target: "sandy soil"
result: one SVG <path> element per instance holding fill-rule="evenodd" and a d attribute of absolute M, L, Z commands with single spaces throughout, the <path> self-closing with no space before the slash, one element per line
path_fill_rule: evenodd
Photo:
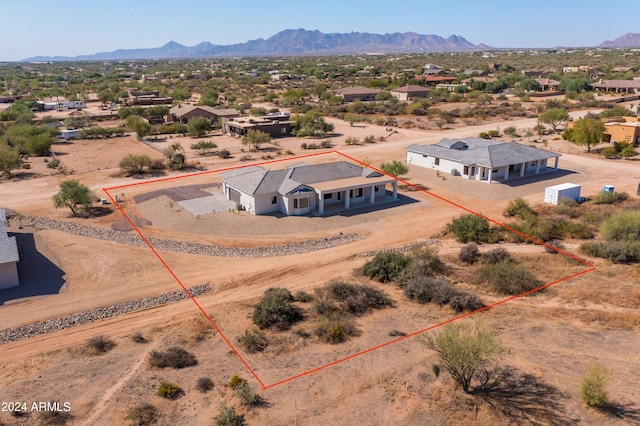
<path fill-rule="evenodd" d="M 535 297 L 512 301 L 480 316 L 497 328 L 507 349 L 506 362 L 531 377 L 527 383 L 535 396 L 489 403 L 455 392 L 445 373 L 436 379 L 430 369 L 435 357 L 412 338 L 262 392 L 269 405 L 255 410 L 240 409 L 249 424 L 629 424 L 640 421 L 637 381 L 634 374 L 640 367 L 637 325 L 610 328 L 606 319 L 598 322 L 593 312 L 620 316 L 622 324 L 634 324 L 638 306 L 628 306 L 615 291 L 602 301 L 596 289 L 606 280 L 608 265 L 597 260 L 598 271 L 561 284 Z M 243 375 L 256 389 L 260 386 L 189 300 L 183 301 L 1 346 L 0 380 L 6 400 L 47 401 L 71 401 L 73 419 L 70 424 L 123 424 L 128 408 L 138 402 L 151 402 L 162 412 L 162 424 L 207 424 L 223 402 L 238 407 L 238 402 L 226 385 L 233 374 Z M 153 223 L 140 229 L 147 235 L 232 245 L 259 246 L 351 232 L 362 234 L 366 239 L 321 251 L 289 256 L 257 259 L 217 258 L 176 253 L 159 253 L 185 286 L 210 283 L 215 292 L 197 300 L 233 344 L 250 322 L 251 306 L 269 286 L 309 290 L 333 278 L 348 278 L 366 260 L 357 254 L 374 249 L 401 246 L 432 237 L 461 209 L 432 195 L 404 189 L 400 192 L 421 202 L 350 217 L 312 218 L 255 218 L 245 213 L 197 219 L 161 200 L 135 205 L 133 195 L 177 184 L 172 180 L 126 188 L 125 207 Z M 36 232 L 41 248 L 64 273 L 65 286 L 60 294 L 13 301 L 0 307 L 2 329 L 175 289 L 177 284 L 150 250 L 49 231 Z M 332 346 L 286 338 L 266 352 L 246 358 L 266 385 L 390 340 L 391 329 L 410 333 L 451 318 L 454 314 L 446 309 L 408 303 L 397 289 L 384 287 L 398 305 L 357 320 L 363 334 L 345 345 Z M 508 199 L 520 195 L 537 204 L 542 200 L 544 186 L 562 181 L 580 183 L 586 196 L 600 190 L 603 184 L 612 184 L 633 195 L 640 178 L 640 168 L 635 161 L 611 161 L 563 152 L 559 167 L 571 170 L 572 174 L 529 185 L 491 185 L 452 178 L 443 181 L 428 170 L 411 169 L 405 180 L 426 186 L 434 194 L 499 220 Z M 451 131 L 400 130 L 385 142 L 347 147 L 342 140 L 348 135 L 363 136 L 389 134 L 380 126 L 353 127 L 336 119 L 335 149 L 372 164 L 405 157 L 404 148 L 411 143 L 432 143 L 444 137 L 470 136 L 496 127 L 496 123 Z M 50 176 L 0 184 L 0 204 L 22 213 L 67 218 L 68 212 L 52 209 L 50 199 L 65 176 Z M 619 417 L 584 409 L 574 390 L 590 361 L 605 363 L 611 374 L 610 392 Z M 199 366 L 180 371 L 150 370 L 145 361 L 149 350 L 179 344 L 197 355 Z M 113 177 L 114 169 L 97 169 L 108 160 L 96 159 L 96 167 L 73 175 L 98 193 L 103 187 L 143 182 L 138 179 Z M 197 160 L 208 170 L 239 164 L 240 144 L 237 139 L 215 136 L 220 148 L 232 147 L 235 158 L 228 160 L 208 156 Z M 82 348 L 87 339 L 100 333 L 116 340 L 116 349 L 99 357 L 86 355 Z M 153 395 L 160 379 L 174 380 L 184 388 L 186 395 L 174 402 Z M 98 218 L 71 220 L 109 227 L 121 214 L 112 206 L 112 213 Z M 204 396 L 195 390 L 196 379 L 205 375 L 214 379 L 215 389 Z M 299 138 L 281 139 L 279 148 L 301 154 Z M 573 268 L 544 257 L 549 266 L 548 277 Z M 190 184 L 214 182 L 220 177 L 213 173 L 188 178 Z M 457 252 L 459 246 L 446 239 L 436 246 L 444 254 Z M 143 144 L 123 138 L 125 145 L 149 154 L 157 152 Z M 640 296 L 637 279 L 624 282 L 625 293 Z M 512 120 L 499 126 L 533 127 L 535 120 Z M 129 336 L 141 331 L 152 343 L 136 345 Z M 527 246 L 513 251 L 544 256 L 539 247 Z M 576 149 L 560 141 L 548 141 L 554 149 Z M 0 412 L 0 422 L 15 424 L 18 420 Z M 25 424 L 34 424 L 38 416 L 33 412 Z M 10 231 L 31 233 L 12 224 Z M 124 153 L 108 150 L 113 159 Z M 321 156 L 306 161 L 322 161 Z"/>

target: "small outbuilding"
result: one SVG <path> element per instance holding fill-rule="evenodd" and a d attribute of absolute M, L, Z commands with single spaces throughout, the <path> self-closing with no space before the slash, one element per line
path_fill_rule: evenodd
<path fill-rule="evenodd" d="M 545 188 L 544 202 L 548 204 L 556 205 L 563 199 L 570 199 L 576 201 L 580 201 L 581 186 L 576 184 L 568 183 L 564 183 Z"/>

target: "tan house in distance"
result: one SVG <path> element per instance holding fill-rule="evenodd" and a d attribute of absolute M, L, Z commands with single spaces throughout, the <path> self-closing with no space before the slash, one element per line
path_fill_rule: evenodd
<path fill-rule="evenodd" d="M 361 86 L 354 86 L 356 87 L 351 87 L 340 89 L 335 92 L 337 96 L 342 97 L 344 102 L 353 102 L 357 100 L 364 102 L 367 101 L 375 101 L 377 95 L 380 91 L 376 89 L 373 89 Z"/>
<path fill-rule="evenodd" d="M 638 117 L 630 117 L 625 116 L 621 117 L 614 117 L 606 119 L 605 124 L 606 131 L 603 135 L 603 142 L 615 143 L 626 142 L 636 146 L 640 144 L 640 121 Z"/>
<path fill-rule="evenodd" d="M 242 137 L 251 129 L 261 131 L 268 134 L 272 137 L 288 136 L 291 134 L 292 124 L 289 113 L 274 113 L 269 115 L 258 117 L 254 116 L 226 117 L 222 117 L 222 128 L 223 132 L 235 137 Z"/>
<path fill-rule="evenodd" d="M 189 120 L 194 117 L 203 117 L 212 121 L 212 123 L 216 124 L 223 118 L 237 117 L 240 115 L 238 111 L 234 109 L 218 109 L 207 106 L 183 105 L 178 105 L 171 108 L 167 117 L 167 122 L 178 122 L 183 124 L 187 124 Z"/>
<path fill-rule="evenodd" d="M 391 96 L 395 97 L 400 101 L 408 101 L 414 99 L 428 98 L 430 89 L 426 87 L 418 85 L 406 85 L 401 87 L 394 89 L 390 91 Z"/>

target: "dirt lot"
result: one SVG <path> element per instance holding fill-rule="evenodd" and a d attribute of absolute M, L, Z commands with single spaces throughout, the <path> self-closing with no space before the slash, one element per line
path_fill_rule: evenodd
<path fill-rule="evenodd" d="M 510 302 L 479 315 L 498 330 L 506 351 L 503 361 L 518 371 L 505 380 L 510 389 L 500 400 L 486 400 L 456 391 L 445 373 L 436 378 L 430 369 L 436 358 L 413 337 L 262 392 L 267 405 L 253 410 L 240 409 L 249 424 L 633 424 L 640 421 L 639 390 L 635 372 L 640 370 L 637 302 L 639 293 L 637 272 L 595 260 L 598 270 L 551 288 L 543 294 Z M 0 375 L 5 401 L 69 401 L 74 425 L 127 424 L 124 419 L 131 405 L 147 401 L 155 405 L 163 416 L 159 424 L 208 424 L 222 403 L 238 407 L 238 402 L 226 385 L 233 374 L 240 374 L 258 390 L 260 385 L 190 301 L 183 301 L 2 345 Z M 255 218 L 247 214 L 224 214 L 198 219 L 164 201 L 134 204 L 134 195 L 177 185 L 173 180 L 126 188 L 126 207 L 152 223 L 141 228 L 146 235 L 227 245 L 256 246 L 302 241 L 343 233 L 360 233 L 365 239 L 317 252 L 266 258 L 219 258 L 171 252 L 159 254 L 186 287 L 209 282 L 215 292 L 197 300 L 233 344 L 250 322 L 251 307 L 268 287 L 310 290 L 332 278 L 349 278 L 365 261 L 360 252 L 415 243 L 440 233 L 445 223 L 462 210 L 429 194 L 401 189 L 401 194 L 421 202 L 349 217 L 311 218 Z M 63 272 L 65 284 L 59 294 L 11 301 L 0 306 L 0 322 L 4 329 L 179 288 L 162 263 L 149 250 L 53 231 L 19 230 L 14 222 L 9 230 L 33 234 L 39 251 Z M 398 289 L 383 287 L 398 305 L 358 319 L 362 335 L 340 346 L 286 338 L 265 353 L 246 357 L 265 386 L 391 340 L 389 331 L 413 332 L 454 317 L 452 310 L 407 302 Z M 522 196 L 534 204 L 541 202 L 544 186 L 560 182 L 581 183 L 584 195 L 594 194 L 606 183 L 634 195 L 640 175 L 640 168 L 635 161 L 609 161 L 564 152 L 559 166 L 573 173 L 536 183 L 514 186 L 465 181 L 451 177 L 445 180 L 426 170 L 411 169 L 406 181 L 421 184 L 439 196 L 500 220 L 502 211 L 510 198 Z M 432 143 L 444 137 L 470 136 L 497 127 L 495 123 L 465 129 L 437 131 L 400 130 L 382 143 L 344 146 L 344 137 L 389 134 L 380 126 L 353 127 L 336 120 L 335 149 L 372 164 L 404 158 L 404 148 L 411 143 Z M 2 183 L 0 204 L 24 214 L 40 215 L 108 227 L 121 215 L 117 210 L 98 218 L 69 219 L 66 211 L 52 209 L 50 200 L 65 175 Z M 72 175 L 99 192 L 104 187 L 141 181 L 115 176 L 103 154 L 117 160 L 132 149 L 155 156 L 160 153 L 134 140 L 122 138 L 106 142 L 124 145 L 78 158 L 81 163 L 96 160 L 95 164 Z M 610 396 L 614 404 L 610 414 L 584 408 L 576 393 L 577 384 L 592 360 L 605 364 L 611 373 Z M 179 344 L 197 356 L 199 365 L 181 371 L 150 369 L 146 361 L 150 350 Z M 575 270 L 535 246 L 508 247 L 525 255 L 540 255 L 539 272 L 545 277 Z M 211 170 L 240 163 L 240 141 L 224 136 L 213 136 L 220 148 L 232 149 L 234 159 L 198 158 L 203 168 Z M 118 346 L 103 356 L 89 356 L 82 350 L 87 339 L 100 334 L 114 339 Z M 153 394 L 162 378 L 182 385 L 186 395 L 173 402 Z M 446 238 L 435 246 L 453 265 L 459 245 Z M 0 421 L 9 424 L 36 424 L 38 413 L 19 419 L 0 412 Z M 194 389 L 198 377 L 211 377 L 215 389 L 204 395 Z M 281 149 L 301 154 L 299 138 L 281 139 Z M 190 185 L 218 181 L 215 173 L 188 178 Z M 531 120 L 515 120 L 499 124 L 528 128 L 536 124 Z M 577 149 L 559 141 L 549 141 L 549 146 L 558 150 Z M 131 334 L 141 332 L 150 343 L 132 343 Z M 69 158 L 81 152 L 82 143 L 69 144 Z M 258 161 L 263 154 L 250 154 Z"/>

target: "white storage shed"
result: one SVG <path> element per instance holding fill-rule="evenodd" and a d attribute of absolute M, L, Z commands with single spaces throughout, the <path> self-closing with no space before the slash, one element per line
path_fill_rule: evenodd
<path fill-rule="evenodd" d="M 573 199 L 571 200 L 578 201 L 580 198 L 581 186 L 576 184 L 568 183 L 564 183 L 562 184 L 556 185 L 545 188 L 544 202 L 549 204 L 556 205 L 564 198 Z"/>

